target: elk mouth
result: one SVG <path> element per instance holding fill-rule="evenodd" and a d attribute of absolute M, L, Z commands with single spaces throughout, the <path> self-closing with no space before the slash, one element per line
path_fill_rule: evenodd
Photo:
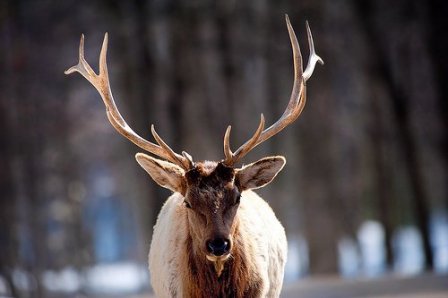
<path fill-rule="evenodd" d="M 207 260 L 213 263 L 214 267 L 216 273 L 218 278 L 219 278 L 223 271 L 225 262 L 230 258 L 231 254 L 229 253 L 227 253 L 227 254 L 219 256 L 211 255 L 207 254 L 206 256 Z"/>
<path fill-rule="evenodd" d="M 212 262 L 223 262 L 227 261 L 230 256 L 230 253 L 227 253 L 227 254 L 219 256 L 211 255 L 207 254 L 206 256 L 207 260 L 211 261 Z"/>

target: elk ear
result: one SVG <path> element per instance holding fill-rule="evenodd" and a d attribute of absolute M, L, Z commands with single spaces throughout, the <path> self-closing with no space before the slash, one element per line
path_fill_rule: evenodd
<path fill-rule="evenodd" d="M 135 157 L 140 166 L 147 172 L 156 183 L 165 188 L 169 189 L 174 192 L 178 192 L 183 194 L 185 189 L 185 185 L 184 170 L 178 166 L 172 163 L 154 158 L 145 154 L 141 153 L 137 153 Z"/>
<path fill-rule="evenodd" d="M 274 156 L 272 157 L 266 157 L 255 162 L 251 164 L 245 166 L 240 169 L 237 169 L 236 182 L 241 191 L 249 189 L 255 189 L 260 188 L 270 183 L 282 169 L 286 162 L 285 158 L 281 156 Z"/>

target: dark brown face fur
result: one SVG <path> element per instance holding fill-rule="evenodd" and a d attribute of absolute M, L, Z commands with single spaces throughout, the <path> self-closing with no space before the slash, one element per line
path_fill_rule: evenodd
<path fill-rule="evenodd" d="M 235 217 L 239 204 L 240 192 L 235 185 L 235 170 L 220 163 L 210 162 L 198 163 L 195 168 L 186 173 L 187 187 L 185 198 L 185 207 L 189 209 L 188 212 L 189 225 L 194 247 L 196 254 L 207 254 L 206 243 L 209 240 L 219 238 L 229 239 L 231 248 L 233 243 L 232 235 L 236 227 Z"/>
<path fill-rule="evenodd" d="M 236 216 L 240 200 L 240 191 L 235 180 L 235 170 L 215 162 L 197 163 L 195 168 L 186 173 L 187 189 L 185 196 L 185 203 L 189 224 L 190 236 L 187 241 L 187 263 L 188 272 L 184 278 L 185 291 L 186 297 L 196 297 L 200 298 L 211 297 L 234 297 L 238 298 L 249 297 L 259 297 L 262 286 L 262 280 L 255 274 L 253 269 L 248 263 L 243 240 L 237 231 L 238 227 Z M 231 247 L 228 254 L 214 262 L 207 260 L 208 253 L 206 247 L 207 240 L 219 237 L 230 239 Z M 222 266 L 220 270 L 216 268 L 220 262 Z"/>

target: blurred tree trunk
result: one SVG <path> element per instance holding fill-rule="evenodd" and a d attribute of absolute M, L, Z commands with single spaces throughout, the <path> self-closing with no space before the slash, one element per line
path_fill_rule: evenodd
<path fill-rule="evenodd" d="M 18 262 L 18 253 L 19 245 L 17 237 L 17 228 L 19 224 L 17 216 L 17 207 L 15 199 L 16 195 L 15 185 L 13 176 L 15 155 L 15 139 L 12 134 L 16 130 L 15 123 L 17 110 L 16 106 L 12 100 L 12 86 L 7 78 L 12 78 L 14 73 L 12 63 L 11 40 L 7 40 L 4 36 L 12 31 L 11 24 L 5 20 L 0 20 L 0 28 L 4 28 L 0 33 L 0 37 L 3 42 L 0 42 L 0 54 L 3 59 L 0 59 L 0 68 L 3 72 L 3 76 L 0 79 L 0 89 L 4 95 L 0 97 L 0 139 L 0 232 L 0 276 L 5 279 L 13 297 L 20 297 L 12 278 L 14 268 Z M 10 13 L 7 1 L 0 3 L 0 10 L 5 12 Z"/>
<path fill-rule="evenodd" d="M 428 19 L 426 20 L 429 25 L 429 43 L 431 51 L 431 57 L 435 71 L 438 96 L 438 104 L 444 129 L 444 133 L 439 146 L 441 155 L 444 163 L 445 175 L 445 208 L 448 208 L 448 125 L 448 86 L 447 82 L 448 72 L 448 41 L 445 34 L 448 32 L 448 24 L 447 20 L 448 10 L 448 2 L 441 0 L 430 0 L 428 5 L 429 9 Z"/>
<path fill-rule="evenodd" d="M 378 34 L 373 20 L 375 11 L 370 3 L 354 1 L 355 2 L 363 28 L 372 48 L 376 58 L 376 67 L 375 72 L 378 80 L 382 80 L 388 91 L 391 101 L 392 108 L 399 133 L 399 140 L 400 148 L 404 158 L 406 168 L 409 175 L 413 196 L 413 205 L 417 225 L 421 233 L 423 242 L 423 251 L 425 259 L 425 265 L 426 269 L 433 269 L 433 254 L 430 241 L 429 210 L 429 201 L 427 193 L 424 188 L 424 181 L 418 154 L 418 150 L 413 134 L 409 108 L 409 100 L 400 86 L 407 86 L 403 84 L 400 85 L 397 81 L 390 64 L 387 49 L 385 42 L 386 38 Z M 405 1 L 407 12 L 410 17 L 414 16 L 415 3 L 411 5 Z"/>
<path fill-rule="evenodd" d="M 10 271 L 18 267 L 33 275 L 35 282 L 35 287 L 32 293 L 33 297 L 44 297 L 44 292 L 41 281 L 42 266 L 44 261 L 45 242 L 40 219 L 42 215 L 41 210 L 43 202 L 39 200 L 38 187 L 41 174 L 39 170 L 39 162 L 36 157 L 36 152 L 40 152 L 37 145 L 37 134 L 38 126 L 35 94 L 30 95 L 31 91 L 29 87 L 30 70 L 28 57 L 29 51 L 29 35 L 27 24 L 23 16 L 23 3 L 9 3 L 7 13 L 14 16 L 8 26 L 9 32 L 20 36 L 20 43 L 10 40 L 5 51 L 6 56 L 10 58 L 9 62 L 16 61 L 19 52 L 22 56 L 21 64 L 12 64 L 6 65 L 5 71 L 12 75 L 4 77 L 9 100 L 8 105 L 10 112 L 5 118 L 11 123 L 5 126 L 10 128 L 10 132 L 14 132 L 14 141 L 12 137 L 8 142 L 9 151 L 6 156 L 11 170 L 9 178 L 6 183 L 11 183 L 8 188 L 14 185 L 17 192 L 8 192 L 13 197 L 5 196 L 4 200 L 8 200 L 9 207 L 5 208 L 5 220 L 11 223 L 12 232 L 18 235 L 18 231 L 23 232 L 21 236 L 10 238 L 10 245 L 18 244 L 17 249 L 11 257 Z M 19 257 L 22 259 L 17 259 L 19 247 L 23 249 L 24 244 L 32 251 Z M 17 206 L 13 203 L 16 198 Z M 27 235 L 29 238 L 24 241 Z"/>
<path fill-rule="evenodd" d="M 379 220 L 383 224 L 386 256 L 386 265 L 390 271 L 393 267 L 395 259 L 393 248 L 392 239 L 394 227 L 393 220 L 393 211 L 395 196 L 393 193 L 392 188 L 391 166 L 387 155 L 389 153 L 386 148 L 385 133 L 386 130 L 384 126 L 383 115 L 385 114 L 381 106 L 384 105 L 385 100 L 378 100 L 382 97 L 380 92 L 378 92 L 378 88 L 372 87 L 373 93 L 370 97 L 371 110 L 373 118 L 373 123 L 370 130 L 371 134 L 371 143 L 375 176 L 374 178 L 376 186 L 377 206 Z"/>

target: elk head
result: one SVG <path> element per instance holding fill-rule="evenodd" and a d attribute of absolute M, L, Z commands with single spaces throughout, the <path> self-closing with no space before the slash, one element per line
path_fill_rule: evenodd
<path fill-rule="evenodd" d="M 298 118 L 304 107 L 306 99 L 306 82 L 312 74 L 317 61 L 323 64 L 322 60 L 315 52 L 312 36 L 308 24 L 306 24 L 310 51 L 310 57 L 305 72 L 302 66 L 302 58 L 298 42 L 287 15 L 286 22 L 293 50 L 294 70 L 294 83 L 290 100 L 284 113 L 275 123 L 265 129 L 265 121 L 262 114 L 258 128 L 252 137 L 234 152 L 230 148 L 230 136 L 231 126 L 227 128 L 224 139 L 224 159 L 218 162 L 194 162 L 191 156 L 187 153 L 177 154 L 165 143 L 151 125 L 151 132 L 157 144 L 144 139 L 135 133 L 124 120 L 117 108 L 112 95 L 109 82 L 106 59 L 108 36 L 106 32 L 100 55 L 98 76 L 84 59 L 84 36 L 81 37 L 79 52 L 79 64 L 67 70 L 65 74 L 77 72 L 83 76 L 97 89 L 105 104 L 107 117 L 114 128 L 121 134 L 139 147 L 161 158 L 161 160 L 143 153 L 136 153 L 137 161 L 156 183 L 174 192 L 180 193 L 183 197 L 183 203 L 189 224 L 189 230 L 195 254 L 203 257 L 214 263 L 218 276 L 222 270 L 224 263 L 231 254 L 233 246 L 233 236 L 238 224 L 237 214 L 240 203 L 244 198 L 244 191 L 263 187 L 272 181 L 285 164 L 285 158 L 281 156 L 267 157 L 240 168 L 235 167 L 238 161 L 255 147 L 279 132 Z"/>

